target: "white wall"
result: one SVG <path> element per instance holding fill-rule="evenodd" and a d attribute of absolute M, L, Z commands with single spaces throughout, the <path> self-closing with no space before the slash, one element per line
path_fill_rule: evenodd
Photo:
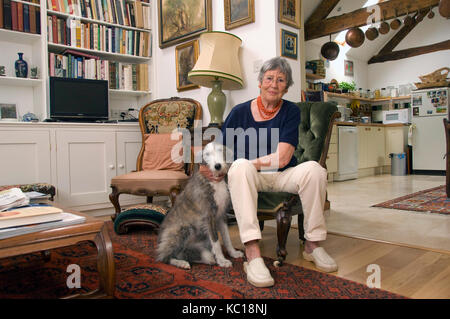
<path fill-rule="evenodd" d="M 255 98 L 259 93 L 257 78 L 258 73 L 254 71 L 254 66 L 259 66 L 265 61 L 280 54 L 280 25 L 278 21 L 278 10 L 277 1 L 255 1 L 255 22 L 250 24 L 227 31 L 241 38 L 242 44 L 240 51 L 240 59 L 244 82 L 244 89 L 232 91 L 224 91 L 227 97 L 227 105 L 224 116 L 225 117 L 234 105 Z M 157 22 L 157 8 L 153 9 L 153 15 L 155 28 L 153 41 L 154 51 L 154 72 L 153 99 L 166 98 L 175 96 L 192 98 L 199 101 L 203 107 L 203 125 L 208 125 L 210 118 L 207 103 L 207 97 L 211 89 L 205 88 L 177 92 L 176 87 L 175 46 L 159 49 Z M 284 97 L 293 101 L 299 101 L 301 88 L 300 73 L 300 57 L 296 60 L 288 59 L 293 70 L 294 80 L 294 85 Z M 226 31 L 224 25 L 224 8 L 223 1 L 212 1 L 212 14 L 213 18 L 212 29 L 216 31 Z M 300 31 L 281 24 L 284 29 L 298 33 Z"/>

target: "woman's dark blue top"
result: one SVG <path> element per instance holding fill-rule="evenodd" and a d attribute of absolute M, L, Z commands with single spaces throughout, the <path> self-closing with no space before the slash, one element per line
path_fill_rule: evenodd
<path fill-rule="evenodd" d="M 243 158 L 250 160 L 257 158 L 276 152 L 279 141 L 293 145 L 296 149 L 298 142 L 298 129 L 300 122 L 300 110 L 298 106 L 292 102 L 284 100 L 280 110 L 274 118 L 266 121 L 255 121 L 251 112 L 251 100 L 240 104 L 236 105 L 231 111 L 222 125 L 223 143 L 225 145 L 234 151 L 234 159 Z M 293 155 L 290 161 L 284 168 L 278 170 L 280 171 L 297 165 L 297 159 Z"/>

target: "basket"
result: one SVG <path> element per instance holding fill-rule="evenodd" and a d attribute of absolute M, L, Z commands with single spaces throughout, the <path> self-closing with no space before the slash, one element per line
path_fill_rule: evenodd
<path fill-rule="evenodd" d="M 450 70 L 450 68 L 446 67 L 443 67 L 429 74 L 421 76 L 419 76 L 422 82 L 427 83 L 441 82 L 446 81 L 446 79 Z"/>

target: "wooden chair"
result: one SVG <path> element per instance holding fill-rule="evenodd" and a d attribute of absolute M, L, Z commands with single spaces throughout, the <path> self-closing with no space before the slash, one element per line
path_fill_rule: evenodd
<path fill-rule="evenodd" d="M 299 126 L 299 143 L 294 153 L 299 163 L 313 160 L 318 162 L 322 167 L 326 168 L 326 161 L 333 124 L 336 118 L 340 118 L 340 114 L 337 110 L 336 104 L 332 102 L 302 102 L 297 104 L 301 111 L 301 122 Z M 264 229 L 264 220 L 276 219 L 277 223 L 277 233 L 278 243 L 277 247 L 278 265 L 281 265 L 287 256 L 286 245 L 287 238 L 291 223 L 292 216 L 298 214 L 298 219 L 299 239 L 304 242 L 303 216 L 301 202 L 299 196 L 290 193 L 274 192 L 258 192 L 258 217 L 261 229 Z M 325 204 L 325 209 L 329 209 L 328 199 Z"/>
<path fill-rule="evenodd" d="M 161 148 L 167 147 L 167 145 L 161 145 L 157 142 L 160 137 L 162 141 L 167 141 L 167 136 L 176 128 L 183 128 L 190 129 L 195 126 L 195 121 L 202 119 L 202 109 L 200 103 L 192 99 L 175 97 L 173 98 L 156 100 L 142 107 L 139 114 L 139 122 L 142 135 L 142 144 L 140 152 L 137 159 L 136 171 L 115 177 L 111 181 L 112 192 L 109 196 L 111 202 L 115 208 L 115 215 L 112 219 L 114 220 L 121 213 L 121 209 L 119 199 L 120 194 L 127 194 L 145 196 L 147 197 L 147 203 L 151 203 L 154 196 L 169 196 L 172 204 L 175 202 L 176 195 L 180 193 L 188 178 L 193 172 L 193 161 L 180 169 L 165 168 L 149 170 L 145 168 L 155 163 L 148 163 L 149 154 L 157 154 Z M 135 223 L 145 223 L 148 221 L 144 220 Z M 166 140 L 162 139 L 166 135 Z M 167 157 L 170 158 L 170 152 Z M 163 156 L 166 154 L 159 154 Z"/>

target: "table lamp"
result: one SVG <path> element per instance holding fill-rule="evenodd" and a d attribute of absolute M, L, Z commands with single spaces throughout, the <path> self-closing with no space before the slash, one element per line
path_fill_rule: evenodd
<path fill-rule="evenodd" d="M 200 55 L 194 67 L 188 74 L 189 80 L 193 83 L 201 86 L 213 88 L 207 99 L 208 107 L 211 117 L 210 125 L 217 126 L 223 122 L 223 115 L 226 104 L 226 97 L 221 89 L 232 90 L 243 88 L 243 83 L 238 55 L 239 48 L 243 40 L 232 34 L 225 32 L 203 32 L 200 37 Z"/>

